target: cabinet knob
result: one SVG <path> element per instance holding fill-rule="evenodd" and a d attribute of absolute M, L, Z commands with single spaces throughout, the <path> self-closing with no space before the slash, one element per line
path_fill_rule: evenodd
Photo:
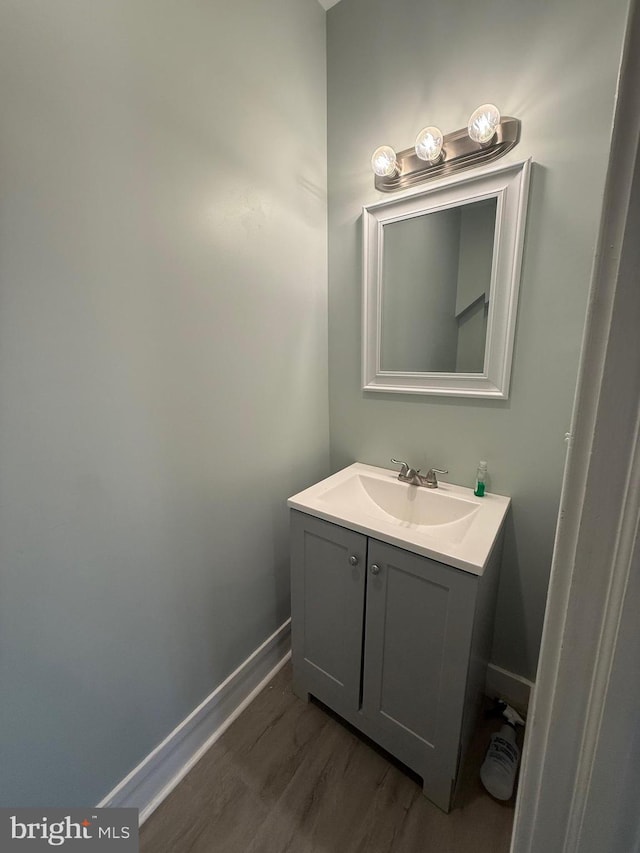
<path fill-rule="evenodd" d="M 349 558 L 349 562 L 351 566 L 357 566 L 359 562 L 359 558 L 355 555 L 351 555 Z"/>
<path fill-rule="evenodd" d="M 380 566 L 376 564 L 372 564 L 370 568 L 371 573 L 375 575 L 379 574 L 380 570 Z"/>

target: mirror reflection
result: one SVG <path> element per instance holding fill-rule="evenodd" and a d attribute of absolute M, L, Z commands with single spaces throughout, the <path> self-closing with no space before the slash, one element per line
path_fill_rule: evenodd
<path fill-rule="evenodd" d="M 383 227 L 383 257 L 380 300 L 381 317 L 380 340 L 380 370 L 402 372 L 482 373 L 484 368 L 488 310 L 490 298 L 496 224 L 497 198 L 490 198 L 386 223 Z"/>

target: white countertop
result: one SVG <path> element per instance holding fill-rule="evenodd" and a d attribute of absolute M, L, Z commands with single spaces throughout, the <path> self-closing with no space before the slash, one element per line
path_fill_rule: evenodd
<path fill-rule="evenodd" d="M 490 493 L 477 498 L 471 489 L 440 481 L 437 490 L 399 482 L 397 472 L 360 463 L 355 463 L 288 499 L 288 507 L 356 531 L 412 552 L 481 576 L 509 509 L 510 498 Z"/>

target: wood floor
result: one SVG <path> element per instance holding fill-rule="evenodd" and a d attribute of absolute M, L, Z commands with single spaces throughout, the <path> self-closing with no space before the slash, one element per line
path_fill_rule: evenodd
<path fill-rule="evenodd" d="M 469 755 L 454 808 L 448 816 L 424 799 L 418 781 L 322 708 L 299 700 L 291 691 L 291 670 L 288 664 L 214 745 L 141 828 L 141 853 L 380 853 L 508 853 L 513 819 L 513 803 L 503 804 L 493 800 L 480 785 L 478 772 L 491 732 L 500 726 L 495 721 L 481 723 Z"/>

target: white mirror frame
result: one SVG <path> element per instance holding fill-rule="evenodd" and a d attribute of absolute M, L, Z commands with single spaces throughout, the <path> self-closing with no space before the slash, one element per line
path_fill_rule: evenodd
<path fill-rule="evenodd" d="M 491 167 L 460 177 L 445 179 L 425 190 L 412 191 L 399 197 L 363 207 L 363 337 L 362 356 L 363 390 L 370 391 L 504 399 L 508 398 L 518 296 L 531 159 L 506 166 Z M 483 373 L 451 373 L 382 371 L 380 364 L 382 275 L 383 267 L 383 228 L 387 224 L 493 197 L 497 199 L 495 234 L 484 367 Z"/>

